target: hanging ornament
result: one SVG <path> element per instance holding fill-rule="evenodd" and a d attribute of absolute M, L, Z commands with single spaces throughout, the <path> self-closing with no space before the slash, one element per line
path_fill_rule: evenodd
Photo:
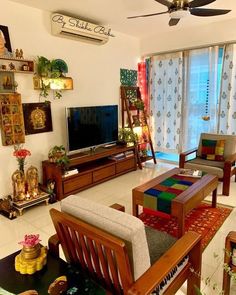
<path fill-rule="evenodd" d="M 205 108 L 205 114 L 206 115 L 202 116 L 202 118 L 204 121 L 208 121 L 210 120 L 209 111 L 209 78 L 207 81 L 207 91 L 206 95 Z"/>

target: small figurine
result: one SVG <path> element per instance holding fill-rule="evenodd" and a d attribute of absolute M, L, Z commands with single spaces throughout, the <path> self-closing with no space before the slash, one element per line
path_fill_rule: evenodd
<path fill-rule="evenodd" d="M 16 218 L 16 211 L 12 206 L 12 199 L 10 195 L 6 198 L 2 199 L 0 199 L 0 213 L 2 213 L 2 214 L 10 219 L 12 219 Z"/>
<path fill-rule="evenodd" d="M 11 71 L 15 70 L 15 65 L 11 62 L 9 65 L 10 70 L 13 70 Z"/>
<path fill-rule="evenodd" d="M 15 57 L 18 58 L 19 58 L 19 50 L 17 48 L 15 52 Z"/>
<path fill-rule="evenodd" d="M 19 58 L 23 59 L 23 50 L 21 48 L 19 51 Z"/>
<path fill-rule="evenodd" d="M 38 188 L 38 184 L 39 180 L 38 175 L 38 171 L 36 167 L 32 166 L 30 166 L 27 170 L 26 175 L 26 179 L 28 186 L 28 192 L 32 198 L 38 196 L 39 191 Z"/>
<path fill-rule="evenodd" d="M 21 201 L 25 199 L 25 177 L 23 172 L 19 170 L 17 170 L 13 173 L 12 177 L 13 191 L 13 200 L 16 201 Z"/>

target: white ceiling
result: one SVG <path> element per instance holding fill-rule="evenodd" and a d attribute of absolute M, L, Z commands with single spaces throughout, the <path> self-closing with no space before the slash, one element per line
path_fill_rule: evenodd
<path fill-rule="evenodd" d="M 229 19 L 236 18 L 236 0 L 217 0 L 204 8 L 232 9 L 232 11 L 226 15 L 211 17 L 198 17 L 190 15 L 180 21 L 179 25 L 172 27 L 168 27 L 169 15 L 167 14 L 143 18 L 131 19 L 127 20 L 127 16 L 160 12 L 167 11 L 166 7 L 153 0 L 66 0 L 10 0 L 12 1 L 51 12 L 59 12 L 67 15 L 76 16 L 81 19 L 100 24 L 106 25 L 114 31 L 120 32 L 140 38 L 149 35 L 160 32 L 167 32 L 202 25 L 206 25 L 213 22 L 223 21 Z"/>

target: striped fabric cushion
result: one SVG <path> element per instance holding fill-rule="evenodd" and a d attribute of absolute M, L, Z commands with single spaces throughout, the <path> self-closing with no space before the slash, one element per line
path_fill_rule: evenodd
<path fill-rule="evenodd" d="M 215 161 L 224 161 L 224 154 L 225 140 L 213 140 L 203 139 L 202 141 L 202 145 L 201 156 L 203 159 Z"/>

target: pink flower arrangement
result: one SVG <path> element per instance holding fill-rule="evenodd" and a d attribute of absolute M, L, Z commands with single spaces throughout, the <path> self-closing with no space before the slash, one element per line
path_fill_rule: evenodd
<path fill-rule="evenodd" d="M 19 168 L 23 173 L 24 171 L 25 159 L 27 156 L 31 156 L 31 152 L 28 150 L 23 148 L 22 149 L 23 145 L 15 145 L 14 148 L 13 156 L 15 156 L 18 162 Z"/>
<path fill-rule="evenodd" d="M 39 238 L 39 234 L 33 235 L 35 234 L 28 234 L 30 235 L 25 235 L 24 238 L 24 240 L 19 242 L 19 244 L 24 246 L 31 247 L 32 247 L 38 244 L 41 240 Z"/>

